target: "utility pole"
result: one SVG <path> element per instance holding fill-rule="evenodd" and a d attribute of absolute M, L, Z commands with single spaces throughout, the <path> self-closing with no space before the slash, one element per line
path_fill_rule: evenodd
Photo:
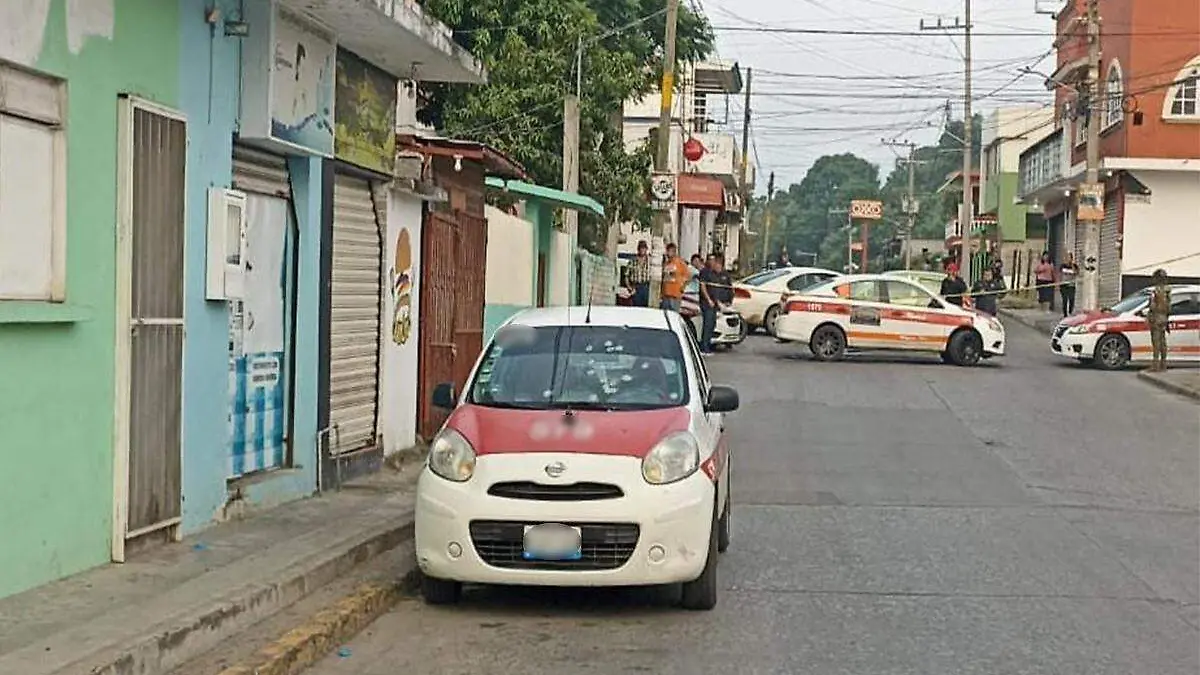
<path fill-rule="evenodd" d="M 915 195 L 915 166 L 922 163 L 915 159 L 915 154 L 917 146 L 914 142 L 898 142 L 884 140 L 883 144 L 890 147 L 907 147 L 909 151 L 908 157 L 899 161 L 907 165 L 908 174 L 907 191 L 903 206 L 903 210 L 907 217 L 907 224 L 904 236 L 904 244 L 905 254 L 904 269 L 911 269 L 912 238 L 915 227 L 915 221 L 919 207 Z"/>
<path fill-rule="evenodd" d="M 964 0 L 965 23 L 960 23 L 956 17 L 954 25 L 944 25 L 939 18 L 935 26 L 926 26 L 923 19 L 920 24 L 921 30 L 962 30 L 964 34 L 964 93 L 963 97 L 964 113 L 964 145 L 962 171 L 963 190 L 962 205 L 959 221 L 962 230 L 961 241 L 961 260 L 960 269 L 962 277 L 969 287 L 972 283 L 971 268 L 973 216 L 974 208 L 971 175 L 973 164 L 972 95 L 971 4 L 972 0 Z"/>
<path fill-rule="evenodd" d="M 1100 21 L 1098 0 L 1087 0 L 1088 71 L 1085 90 L 1087 105 L 1084 118 L 1087 124 L 1086 147 L 1086 183 L 1097 187 L 1099 180 L 1101 111 L 1104 103 L 1103 81 L 1100 76 Z M 1100 222 L 1090 218 L 1083 221 L 1083 264 L 1081 268 L 1082 296 L 1079 308 L 1086 311 L 1099 309 L 1099 260 L 1101 256 L 1113 253 L 1100 251 Z M 1103 205 L 1104 191 L 1102 187 L 1098 191 Z M 1077 205 L 1081 191 L 1076 191 Z"/>
<path fill-rule="evenodd" d="M 762 238 L 762 266 L 765 270 L 768 264 L 769 239 L 772 220 L 772 206 L 775 178 L 775 173 L 772 171 L 769 176 L 767 190 L 767 198 L 765 206 L 765 220 Z"/>
<path fill-rule="evenodd" d="M 660 114 L 655 162 L 655 170 L 659 172 L 670 171 L 669 153 L 671 144 L 671 126 L 675 73 L 677 24 L 678 20 L 679 0 L 667 0 L 663 68 L 660 89 Z M 676 207 L 656 213 L 652 233 L 650 260 L 651 273 L 650 294 L 650 307 L 659 307 L 661 295 L 663 242 L 668 235 L 673 242 L 675 236 L 666 232 Z"/>
<path fill-rule="evenodd" d="M 581 75 L 582 57 L 582 39 L 580 39 L 577 49 L 575 69 L 576 73 L 576 89 L 573 95 L 569 94 L 564 98 L 563 137 L 563 169 L 562 184 L 564 192 L 577 193 L 579 188 L 580 116 Z M 567 233 L 577 233 L 578 212 L 573 209 L 566 209 L 564 213 L 564 222 Z"/>
<path fill-rule="evenodd" d="M 749 147 L 749 133 L 751 117 L 751 97 L 752 69 L 747 67 L 744 94 L 744 107 L 740 172 L 740 186 L 744 202 L 747 206 L 751 197 L 747 183 Z"/>

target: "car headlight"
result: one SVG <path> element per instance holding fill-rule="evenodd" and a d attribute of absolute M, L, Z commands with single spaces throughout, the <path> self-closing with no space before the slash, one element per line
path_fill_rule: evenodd
<path fill-rule="evenodd" d="M 470 479 L 473 475 L 476 463 L 476 453 L 468 441 L 460 434 L 452 429 L 445 429 L 437 435 L 431 444 L 428 455 L 428 465 L 433 473 L 445 479 L 456 482 L 464 482 Z"/>
<path fill-rule="evenodd" d="M 1089 332 L 1090 328 L 1089 324 L 1081 324 L 1069 328 L 1066 332 L 1069 334 L 1076 334 L 1074 335 L 1083 334 Z"/>
<path fill-rule="evenodd" d="M 670 435 L 661 440 L 644 458 L 642 464 L 642 474 L 647 483 L 658 485 L 670 484 L 687 478 L 699 469 L 699 446 L 694 436 L 688 432 L 678 432 Z"/>

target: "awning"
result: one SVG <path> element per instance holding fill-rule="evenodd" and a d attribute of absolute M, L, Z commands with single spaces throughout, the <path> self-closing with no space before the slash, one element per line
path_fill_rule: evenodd
<path fill-rule="evenodd" d="M 505 180 L 496 176 L 491 176 L 485 179 L 487 187 L 500 190 L 536 201 L 549 204 L 555 207 L 570 209 L 578 211 L 587 211 L 599 216 L 604 217 L 605 213 L 603 206 L 593 198 L 587 196 L 516 180 Z"/>
<path fill-rule="evenodd" d="M 411 151 L 425 155 L 458 158 L 482 164 L 487 175 L 509 178 L 522 178 L 527 177 L 524 168 L 498 150 L 479 142 L 432 136 L 419 136 L 403 134 L 397 136 L 397 150 L 402 151 Z"/>
<path fill-rule="evenodd" d="M 677 202 L 681 206 L 703 210 L 725 210 L 725 199 L 724 186 L 720 179 L 694 174 L 678 174 L 677 193 Z"/>
<path fill-rule="evenodd" d="M 487 78 L 484 68 L 472 54 L 453 41 L 450 29 L 439 21 L 424 14 L 419 4 L 410 0 L 279 0 L 280 7 L 309 17 L 335 33 L 338 45 L 398 78 L 432 82 L 485 83 Z"/>

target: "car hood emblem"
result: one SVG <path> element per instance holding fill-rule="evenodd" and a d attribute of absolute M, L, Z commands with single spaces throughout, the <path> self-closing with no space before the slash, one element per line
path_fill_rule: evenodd
<path fill-rule="evenodd" d="M 544 470 L 547 475 L 552 478 L 558 478 L 565 472 L 567 468 L 565 464 L 561 462 L 554 462 L 545 466 Z"/>

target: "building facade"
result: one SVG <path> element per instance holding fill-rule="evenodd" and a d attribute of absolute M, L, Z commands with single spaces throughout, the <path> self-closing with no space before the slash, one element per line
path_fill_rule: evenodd
<path fill-rule="evenodd" d="M 4 9 L 0 36 L 0 311 L 0 450 L 13 468 L 0 483 L 0 525 L 8 537 L 0 552 L 0 595 L 14 593 L 203 529 L 212 523 L 317 492 L 330 454 L 330 428 L 380 447 L 379 408 L 385 266 L 395 145 L 396 85 L 402 79 L 482 83 L 481 66 L 413 3 L 307 2 L 300 0 L 40 0 Z M 399 222 L 421 212 L 417 210 L 395 209 Z"/>
<path fill-rule="evenodd" d="M 981 215 L 995 218 L 999 230 L 988 237 L 997 242 L 1002 255 L 1009 249 L 1017 251 L 1037 249 L 1044 245 L 1045 233 L 1044 220 L 1040 212 L 1019 200 L 1019 155 L 1037 141 L 1053 132 L 1054 126 L 1053 110 L 1042 106 L 1022 106 L 994 110 L 984 122 L 981 144 L 983 149 L 981 165 Z"/>
<path fill-rule="evenodd" d="M 1022 153 L 1020 165 L 1021 199 L 1044 209 L 1050 250 L 1058 261 L 1072 250 L 1083 264 L 1094 264 L 1099 275 L 1099 303 L 1103 305 L 1148 284 L 1153 270 L 1162 267 L 1174 281 L 1200 280 L 1200 246 L 1200 229 L 1195 226 L 1200 208 L 1200 50 L 1195 27 L 1200 24 L 1200 5 L 1162 0 L 1099 0 L 1100 27 L 1100 91 L 1093 102 L 1077 94 L 1087 75 L 1086 1 L 1072 0 L 1057 16 L 1057 67 L 1048 84 L 1056 90 L 1056 131 Z M 1101 224 L 1097 260 L 1088 262 L 1083 255 L 1084 225 L 1077 217 L 1076 193 L 1085 176 L 1088 125 L 1099 125 L 1100 174 L 1104 192 L 1104 218 Z"/>

